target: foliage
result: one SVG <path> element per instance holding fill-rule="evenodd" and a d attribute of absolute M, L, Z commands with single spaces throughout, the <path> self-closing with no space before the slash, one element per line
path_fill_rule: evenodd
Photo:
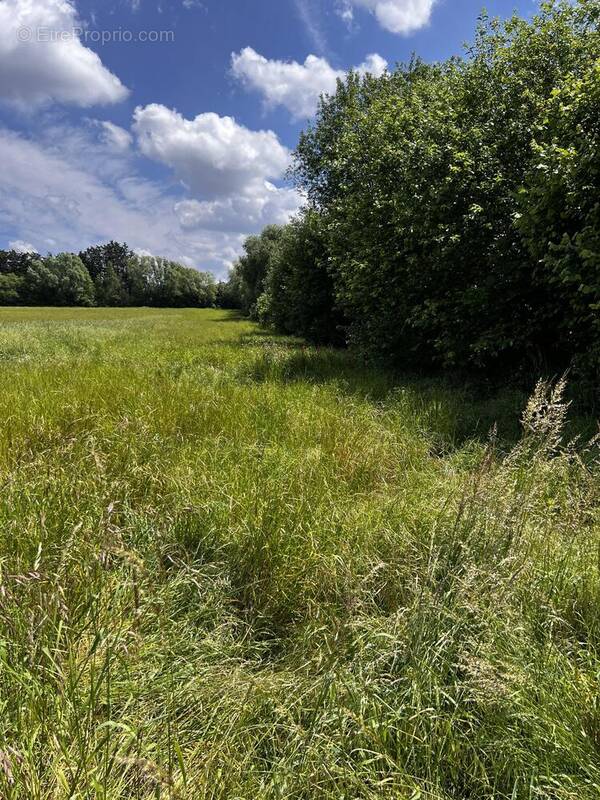
<path fill-rule="evenodd" d="M 96 290 L 97 304 L 103 306 L 111 306 L 128 305 L 128 296 L 130 288 L 128 276 L 128 264 L 134 255 L 127 245 L 112 241 L 107 244 L 91 247 L 80 253 L 80 257 L 85 265 L 94 283 Z"/>
<path fill-rule="evenodd" d="M 36 254 L 22 254 L 11 251 L 0 251 L 0 305 L 71 305 L 193 307 L 214 307 L 217 297 L 216 282 L 210 273 L 197 271 L 163 258 L 135 255 L 126 244 L 111 243 L 89 248 L 78 256 L 65 253 L 44 258 Z"/>
<path fill-rule="evenodd" d="M 573 2 L 545 2 L 531 22 L 515 17 L 504 23 L 483 17 L 467 57 L 429 66 L 417 59 L 378 79 L 351 74 L 339 84 L 335 94 L 322 100 L 315 122 L 302 134 L 295 155 L 294 175 L 314 214 L 320 215 L 326 251 L 320 259 L 333 283 L 333 303 L 347 318 L 347 340 L 370 356 L 383 357 L 388 364 L 480 370 L 498 376 L 548 372 L 573 364 L 599 363 L 598 248 L 600 218 L 598 214 L 598 60 L 600 53 L 597 3 L 590 0 Z M 280 274 L 297 274 L 297 286 L 314 273 L 309 263 L 302 269 L 292 248 L 274 261 Z M 269 288 L 260 308 L 284 332 L 295 328 Z M 305 281 L 308 295 L 314 290 L 309 280 Z M 294 295 L 299 309 L 305 301 Z"/>
<path fill-rule="evenodd" d="M 264 285 L 265 289 L 257 303 L 258 317 L 265 324 L 272 325 L 281 332 L 303 337 L 313 342 L 324 344 L 343 344 L 343 316 L 335 309 L 333 281 L 328 272 L 328 252 L 324 228 L 320 215 L 307 210 L 304 214 L 285 227 L 277 248 L 270 260 Z"/>
<path fill-rule="evenodd" d="M 23 291 L 24 277 L 14 273 L 4 273 L 0 272 L 0 305 L 5 306 L 18 305 L 23 295 Z"/>
<path fill-rule="evenodd" d="M 242 308 L 242 295 L 241 278 L 238 270 L 234 266 L 231 270 L 227 281 L 221 281 L 217 284 L 216 301 L 215 303 L 217 307 L 230 310 Z"/>
<path fill-rule="evenodd" d="M 598 133 L 598 120 L 600 116 L 600 62 L 596 61 L 581 73 L 571 73 L 553 93 L 546 117 L 536 139 L 535 150 L 537 159 L 520 194 L 521 210 L 519 225 L 535 263 L 537 281 L 550 287 L 553 320 L 564 350 L 578 354 L 579 366 L 596 378 L 600 378 L 600 137 Z"/>
<path fill-rule="evenodd" d="M 24 277 L 30 264 L 34 261 L 40 259 L 39 254 L 25 252 L 27 253 L 18 252 L 13 250 L 9 251 L 0 250 L 0 274 L 4 275 L 9 274 L 15 275 L 20 277 Z"/>
<path fill-rule="evenodd" d="M 42 260 L 34 260 L 28 268 L 25 278 L 25 292 L 33 304 L 53 306 L 90 306 L 94 304 L 94 286 L 87 270 L 78 256 L 64 253 L 53 257 L 48 257 Z"/>
<path fill-rule="evenodd" d="M 276 225 L 269 225 L 257 236 L 249 236 L 244 243 L 244 253 L 234 266 L 230 281 L 239 287 L 241 309 L 253 318 L 257 318 L 257 303 L 265 288 L 266 280 L 270 262 L 276 252 L 283 233 L 283 227 Z"/>
<path fill-rule="evenodd" d="M 147 291 L 145 304 L 166 307 L 210 307 L 215 304 L 216 296 L 216 283 L 212 275 L 184 267 L 177 263 L 164 259 L 152 257 L 143 257 L 139 259 L 130 259 L 128 266 L 129 273 L 135 271 L 140 281 L 140 273 L 145 276 Z M 137 298 L 130 304 L 140 305 Z"/>

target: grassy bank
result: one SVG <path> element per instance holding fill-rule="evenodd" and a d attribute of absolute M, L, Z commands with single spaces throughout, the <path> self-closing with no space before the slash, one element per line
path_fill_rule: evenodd
<path fill-rule="evenodd" d="M 598 698 L 600 623 L 600 487 L 593 449 L 559 441 L 565 410 L 558 398 L 539 397 L 528 406 L 524 436 L 514 443 L 525 400 L 512 392 L 486 402 L 432 381 L 398 381 L 357 364 L 348 353 L 306 348 L 299 342 L 274 338 L 223 311 L 4 309 L 0 316 L 0 796 L 17 800 L 150 798 L 333 799 L 376 798 L 597 800 L 600 795 L 600 702 Z"/>

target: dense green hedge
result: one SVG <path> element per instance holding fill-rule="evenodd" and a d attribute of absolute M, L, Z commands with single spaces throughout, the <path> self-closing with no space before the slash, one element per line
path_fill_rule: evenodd
<path fill-rule="evenodd" d="M 592 379 L 597 373 L 600 350 L 600 72 L 599 5 L 597 0 L 545 3 L 531 22 L 516 17 L 503 23 L 483 17 L 466 57 L 431 66 L 416 59 L 378 79 L 350 74 L 334 95 L 323 99 L 314 123 L 302 134 L 295 156 L 295 179 L 308 198 L 308 210 L 280 238 L 276 256 L 263 260 L 264 275 L 253 283 L 266 293 L 254 301 L 261 318 L 281 329 L 323 339 L 322 320 L 335 313 L 335 327 L 344 324 L 345 340 L 368 354 L 397 365 L 459 368 L 500 375 L 550 372 L 571 365 Z M 314 332 L 304 316 L 313 306 L 315 281 L 324 287 L 316 308 Z M 233 281 L 244 289 L 244 257 L 234 272 Z M 325 295 L 331 298 L 329 310 L 322 306 Z"/>

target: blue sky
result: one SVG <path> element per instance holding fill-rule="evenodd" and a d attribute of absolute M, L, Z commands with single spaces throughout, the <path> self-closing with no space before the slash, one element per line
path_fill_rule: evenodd
<path fill-rule="evenodd" d="M 461 52 L 463 43 L 471 38 L 482 6 L 476 0 L 80 0 L 0 0 L 0 211 L 0 246 L 46 251 L 75 250 L 115 237 L 142 252 L 167 256 L 224 277 L 245 236 L 271 222 L 285 222 L 302 201 L 284 178 L 299 131 L 311 117 L 319 93 L 334 88 L 336 78 L 351 67 L 377 74 L 416 53 L 432 62 Z M 491 15 L 506 16 L 514 10 L 525 16 L 536 11 L 533 0 L 487 0 L 487 9 Z"/>

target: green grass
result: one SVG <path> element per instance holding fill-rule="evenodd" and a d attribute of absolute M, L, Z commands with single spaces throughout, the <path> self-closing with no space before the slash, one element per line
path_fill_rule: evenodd
<path fill-rule="evenodd" d="M 307 348 L 300 342 L 273 337 L 223 311 L 3 309 L 0 317 L 0 797 L 17 800 L 200 798 L 326 800 L 377 798 L 445 800 L 596 799 L 600 796 L 600 579 L 600 484 L 594 450 L 559 442 L 563 410 L 559 396 L 530 403 L 525 437 L 517 438 L 525 398 L 510 392 L 488 401 L 432 380 L 400 380 L 360 365 L 347 353 Z M 497 420 L 497 439 L 487 434 Z"/>

